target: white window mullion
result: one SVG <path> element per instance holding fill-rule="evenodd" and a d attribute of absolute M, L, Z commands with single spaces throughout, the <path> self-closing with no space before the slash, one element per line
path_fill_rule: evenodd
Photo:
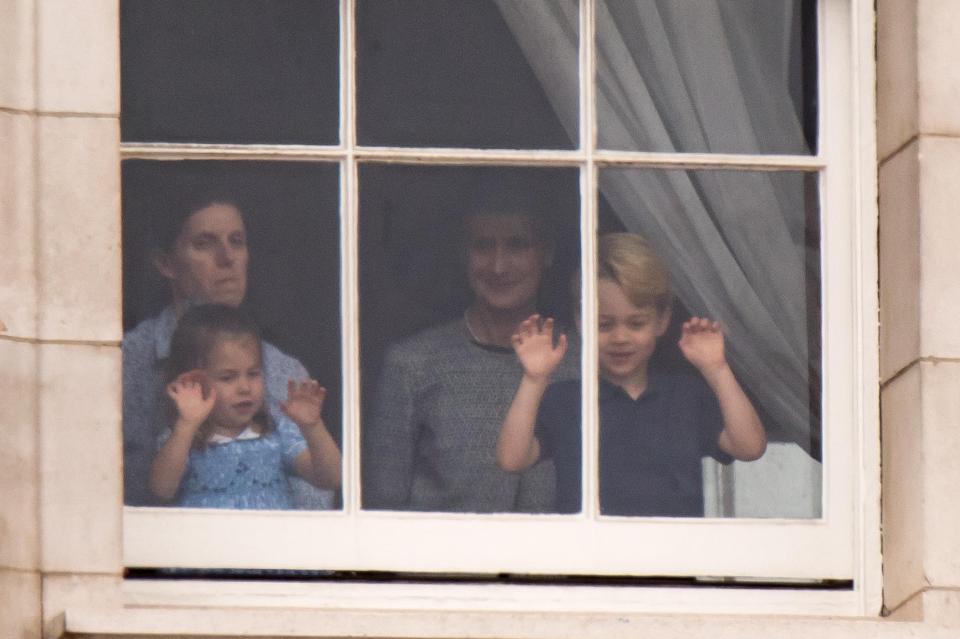
<path fill-rule="evenodd" d="M 589 161 L 587 166 L 581 169 L 581 205 L 583 212 L 581 220 L 581 297 L 582 387 L 582 481 L 582 511 L 592 517 L 599 515 L 599 430 L 597 330 L 597 317 L 596 264 L 597 168 Z"/>
<path fill-rule="evenodd" d="M 356 69 L 355 42 L 356 33 L 355 28 L 356 4 L 355 0 L 340 0 L 340 78 L 340 146 L 352 151 L 356 146 Z"/>
<path fill-rule="evenodd" d="M 596 518 L 599 513 L 599 421 L 597 366 L 597 345 L 596 244 L 598 181 L 594 159 L 597 137 L 595 82 L 595 0 L 580 0 L 580 146 L 585 155 L 585 162 L 581 169 L 581 284 L 582 394 L 581 478 L 582 512 L 590 518 Z"/>
<path fill-rule="evenodd" d="M 360 510 L 360 427 L 359 314 L 357 165 L 355 159 L 349 154 L 340 164 L 340 212 L 341 279 L 342 389 L 342 445 L 343 473 L 342 484 L 343 506 L 345 513 L 352 514 Z"/>
<path fill-rule="evenodd" d="M 360 403 L 359 268 L 358 168 L 354 150 L 356 146 L 356 70 L 354 50 L 356 0 L 341 0 L 340 54 L 341 74 L 341 146 L 345 148 L 346 153 L 340 164 L 341 326 L 342 351 L 341 360 L 343 387 L 342 400 L 343 404 L 342 443 L 343 472 L 342 485 L 343 511 L 348 516 L 357 513 L 361 507 L 360 472 L 361 441 L 360 426 L 361 413 Z"/>

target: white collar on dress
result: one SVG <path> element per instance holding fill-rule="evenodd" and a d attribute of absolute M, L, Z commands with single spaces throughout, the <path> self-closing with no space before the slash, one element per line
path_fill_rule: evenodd
<path fill-rule="evenodd" d="M 218 433 L 214 433 L 208 438 L 207 443 L 212 444 L 223 444 L 235 441 L 259 438 L 260 434 L 255 431 L 252 425 L 248 425 L 245 430 L 235 437 L 233 438 Z"/>

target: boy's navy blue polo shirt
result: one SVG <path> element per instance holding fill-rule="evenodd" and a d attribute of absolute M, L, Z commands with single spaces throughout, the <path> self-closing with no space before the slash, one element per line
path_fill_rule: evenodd
<path fill-rule="evenodd" d="M 600 510 L 606 515 L 693 517 L 704 516 L 701 459 L 708 454 L 727 464 L 732 459 L 718 448 L 717 441 L 723 426 L 718 400 L 700 376 L 651 370 L 646 391 L 635 401 L 621 387 L 599 380 L 600 434 Z M 540 406 L 536 429 L 543 456 L 554 458 L 557 477 L 557 512 L 580 512 L 581 444 L 581 387 L 578 379 L 553 384 L 547 389 Z"/>

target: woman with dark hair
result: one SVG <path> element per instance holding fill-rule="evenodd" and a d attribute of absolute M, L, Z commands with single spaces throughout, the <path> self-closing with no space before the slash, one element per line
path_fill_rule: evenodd
<path fill-rule="evenodd" d="M 212 303 L 236 307 L 242 303 L 246 294 L 249 255 L 245 222 L 241 211 L 230 194 L 203 187 L 193 188 L 188 184 L 171 190 L 171 198 L 153 217 L 151 263 L 170 286 L 171 302 L 158 316 L 143 321 L 123 337 L 123 360 L 124 499 L 127 505 L 149 505 L 156 503 L 149 490 L 149 474 L 164 416 L 163 363 L 169 354 L 170 342 L 180 316 L 193 305 Z M 300 362 L 264 340 L 262 353 L 268 412 L 276 420 L 282 417 L 280 404 L 286 397 L 289 380 L 306 380 L 310 376 Z M 333 492 L 319 490 L 299 480 L 294 480 L 294 496 L 297 507 L 319 509 L 333 507 Z"/>
<path fill-rule="evenodd" d="M 392 345 L 385 358 L 374 403 L 364 426 L 363 507 L 371 509 L 468 512 L 547 512 L 553 510 L 553 478 L 549 468 L 541 465 L 523 473 L 507 473 L 498 467 L 495 453 L 498 430 L 522 373 L 511 346 L 511 338 L 520 323 L 538 310 L 538 297 L 555 253 L 556 220 L 546 217 L 556 212 L 548 195 L 529 180 L 485 179 L 471 196 L 463 222 L 462 254 L 472 300 L 460 318 L 424 331 Z M 577 375 L 575 354 L 569 355 L 557 375 L 561 379 Z"/>

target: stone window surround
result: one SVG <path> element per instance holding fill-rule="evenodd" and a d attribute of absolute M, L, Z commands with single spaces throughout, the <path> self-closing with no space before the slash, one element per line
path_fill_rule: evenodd
<path fill-rule="evenodd" d="M 22 398 L 1 408 L 13 470 L 1 475 L 6 495 L 0 520 L 11 537 L 0 549 L 0 585 L 14 595 L 0 609 L 39 615 L 42 598 L 44 631 L 53 637 L 62 627 L 64 610 L 101 610 L 99 622 L 109 625 L 109 607 L 122 605 L 121 509 L 120 463 L 120 301 L 117 0 L 89 0 L 82 5 L 63 0 L 13 0 L 0 11 L 0 139 L 8 151 L 0 157 L 0 191 L 4 196 L 3 222 L 11 251 L 0 258 L 0 269 L 8 283 L 0 291 L 2 361 L 11 374 L 0 381 L 4 396 Z M 954 636 L 931 627 L 929 621 L 953 621 L 958 567 L 945 551 L 953 525 L 948 503 L 950 473 L 939 471 L 938 456 L 948 462 L 952 441 L 941 427 L 960 412 L 946 390 L 959 377 L 956 339 L 936 317 L 950 290 L 947 283 L 922 281 L 918 302 L 882 304 L 881 366 L 883 417 L 885 600 L 896 618 L 929 620 L 909 627 L 923 636 Z M 945 115 L 946 97 L 935 74 L 912 110 L 895 108 L 910 91 L 885 92 L 884 86 L 917 86 L 918 65 L 911 55 L 936 57 L 951 51 L 948 28 L 937 29 L 937 2 L 919 8 L 882 0 L 878 4 L 880 227 L 881 266 L 881 298 L 893 300 L 921 284 L 920 273 L 947 256 L 957 232 L 940 211 L 950 200 L 950 176 L 937 169 L 957 163 L 956 124 Z M 621 614 L 555 616 L 536 613 L 463 614 L 439 611 L 414 615 L 384 609 L 380 613 L 306 610 L 279 615 L 250 610 L 240 616 L 250 631 L 272 631 L 280 621 L 300 622 L 325 635 L 386 632 L 415 636 L 444 636 L 482 627 L 491 636 L 575 634 L 579 626 L 614 637 L 657 628 L 665 636 L 698 630 L 740 636 L 821 632 L 826 636 L 899 636 L 907 627 L 876 621 L 718 619 Z M 195 612 L 170 610 L 165 632 L 174 633 L 178 623 L 196 623 Z M 927 438 L 917 447 L 901 422 L 920 423 Z M 873 27 L 873 7 L 855 1 L 862 27 Z M 942 37 L 920 51 L 915 37 L 922 28 Z M 948 512 L 939 520 L 921 506 L 925 497 Z M 904 239 L 924 242 L 924 253 L 904 249 Z M 210 621 L 236 615 L 236 611 L 210 610 Z M 860 49 L 860 62 L 872 68 L 872 52 Z M 872 77 L 864 78 L 862 95 L 872 95 Z M 131 633 L 146 631 L 158 613 L 139 628 L 129 627 Z M 864 202 L 869 202 L 872 180 L 865 180 Z M 904 208 L 920 215 L 897 215 Z"/>

